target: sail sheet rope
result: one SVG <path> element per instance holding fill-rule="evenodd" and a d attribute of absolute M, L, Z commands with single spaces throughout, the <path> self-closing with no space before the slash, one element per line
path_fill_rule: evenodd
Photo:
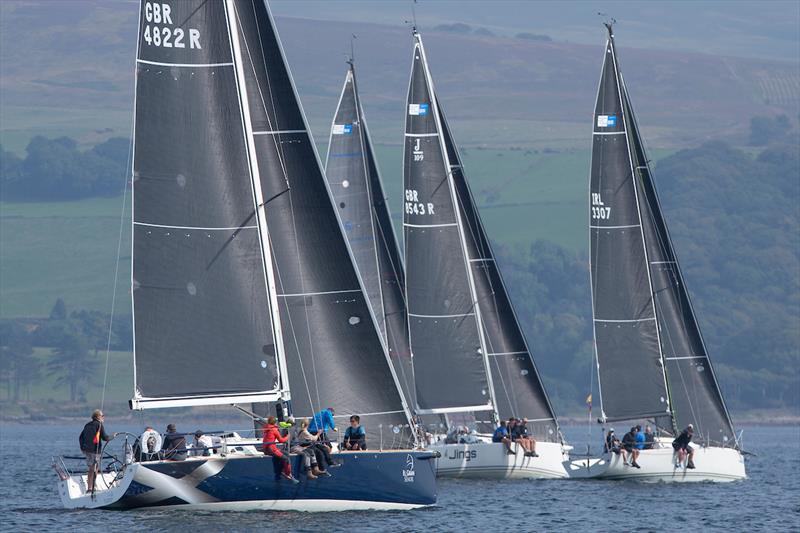
<path fill-rule="evenodd" d="M 128 146 L 128 150 L 125 170 L 123 174 L 123 195 L 121 204 L 119 226 L 118 239 L 114 272 L 114 278 L 106 346 L 103 383 L 101 396 L 100 409 L 104 409 L 104 405 L 108 380 L 108 374 L 110 358 L 110 349 L 111 345 L 116 304 L 119 270 L 123 237 L 124 237 L 125 219 L 127 208 L 128 185 L 129 177 L 131 177 L 131 188 L 133 176 L 132 166 L 134 129 L 135 125 L 133 120 L 131 126 L 130 142 Z"/>

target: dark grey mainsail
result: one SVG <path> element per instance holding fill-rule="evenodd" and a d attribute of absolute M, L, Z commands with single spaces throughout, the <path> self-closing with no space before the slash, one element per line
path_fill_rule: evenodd
<path fill-rule="evenodd" d="M 308 416 L 326 406 L 336 407 L 338 415 L 360 414 L 372 444 L 409 445 L 408 414 L 333 205 L 267 4 L 261 0 L 198 1 L 142 4 L 142 22 L 137 75 L 134 238 L 134 315 L 135 319 L 136 407 L 143 407 L 153 397 L 161 406 L 286 400 L 291 398 L 295 416 Z"/>
<path fill-rule="evenodd" d="M 474 281 L 487 350 L 487 354 L 495 388 L 496 407 L 501 418 L 506 419 L 511 416 L 529 418 L 529 431 L 539 440 L 560 441 L 560 435 L 554 412 L 544 389 L 505 286 L 490 243 L 466 178 L 462 162 L 440 102 L 437 97 L 437 104 L 442 130 L 458 201 L 458 206 L 464 226 L 464 233 L 468 258 Z"/>
<path fill-rule="evenodd" d="M 135 343 L 135 389 L 132 405 L 138 408 L 276 399 L 280 388 L 262 245 L 237 86 L 237 75 L 224 2 L 176 2 L 160 5 L 142 1 L 137 59 L 133 183 L 133 261 L 132 282 Z M 225 372 L 213 371 L 224 364 Z"/>
<path fill-rule="evenodd" d="M 271 242 L 277 297 L 295 416 L 307 416 L 326 406 L 335 407 L 340 416 L 359 413 L 371 443 L 383 441 L 384 445 L 409 445 L 408 415 L 372 313 L 337 217 L 315 148 L 270 14 L 265 4 L 257 0 L 236 0 L 234 4 L 255 149 L 260 176 L 260 186 Z"/>
<path fill-rule="evenodd" d="M 692 423 L 697 428 L 695 440 L 719 444 L 733 443 L 735 439 L 733 426 L 723 400 L 686 288 L 663 215 L 647 157 L 640 136 L 636 120 L 623 79 L 622 91 L 631 139 L 633 165 L 636 171 L 645 239 L 647 247 L 662 349 L 674 420 L 678 430 Z"/>
<path fill-rule="evenodd" d="M 605 50 L 603 66 L 594 115 L 590 194 L 591 280 L 595 341 L 600 379 L 602 415 L 609 420 L 665 415 L 669 413 L 669 401 L 663 370 L 663 364 L 638 198 L 626 128 L 627 118 L 623 112 L 621 85 L 618 75 L 613 39 L 609 36 Z"/>
<path fill-rule="evenodd" d="M 407 101 L 404 152 L 404 236 L 406 275 L 406 289 L 411 347 L 417 396 L 417 412 L 422 414 L 473 411 L 494 411 L 493 394 L 476 314 L 480 311 L 474 304 L 474 292 L 463 243 L 462 227 L 456 206 L 455 192 L 450 173 L 450 165 L 442 139 L 434 91 L 420 35 L 414 31 L 413 63 Z"/>
<path fill-rule="evenodd" d="M 724 445 L 734 442 L 735 438 L 731 421 L 717 384 L 680 270 L 663 215 L 643 144 L 626 88 L 618 67 L 611 25 L 606 46 L 606 63 L 612 62 L 613 70 L 607 75 L 614 75 L 618 96 L 617 111 L 619 124 L 628 133 L 624 136 L 626 156 L 630 160 L 628 168 L 622 171 L 629 177 L 636 201 L 645 249 L 641 254 L 638 246 L 620 248 L 615 265 L 631 261 L 637 262 L 636 275 L 642 276 L 639 267 L 647 267 L 653 311 L 656 320 L 660 357 L 666 365 L 657 365 L 669 392 L 669 409 L 666 415 L 672 418 L 664 429 L 675 431 L 691 423 L 695 426 L 695 440 Z M 620 351 L 604 343 L 598 334 L 596 340 L 601 378 L 603 409 L 607 416 L 609 397 L 617 396 L 618 390 L 607 392 L 605 375 Z M 659 388 L 654 391 L 641 390 L 638 405 L 660 404 L 661 392 Z M 641 376 L 631 367 L 622 366 L 620 377 L 612 376 L 611 381 L 621 380 L 635 385 Z M 592 217 L 608 207 L 615 208 L 604 198 L 595 198 L 593 164 Z M 649 361 L 656 356 L 652 351 L 637 354 Z M 592 225 L 604 225 L 605 220 L 592 219 Z M 592 229 L 594 258 L 596 228 Z M 652 342 L 652 336 L 648 333 L 648 348 Z M 607 72 L 605 65 L 601 92 Z M 595 321 L 596 332 L 602 323 Z M 658 380 L 648 372 L 648 379 Z M 595 318 L 599 317 L 595 301 Z M 598 272 L 593 263 L 592 274 Z"/>
<path fill-rule="evenodd" d="M 358 268 L 406 398 L 414 405 L 415 394 L 409 346 L 407 321 L 404 297 L 403 268 L 366 122 L 359 98 L 354 65 L 351 59 L 332 125 L 326 167 L 326 178 L 332 193 Z"/>

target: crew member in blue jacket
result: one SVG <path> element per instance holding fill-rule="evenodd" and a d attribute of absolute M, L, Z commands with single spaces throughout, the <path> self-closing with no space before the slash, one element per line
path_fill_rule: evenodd
<path fill-rule="evenodd" d="M 326 443 L 330 442 L 326 433 L 328 431 L 333 431 L 338 432 L 338 428 L 336 428 L 334 418 L 335 411 L 331 406 L 314 414 L 308 428 L 309 432 L 318 436 L 320 441 Z"/>
<path fill-rule="evenodd" d="M 645 435 L 642 431 L 641 425 L 636 425 L 636 448 L 639 450 L 643 450 L 645 447 L 645 441 L 646 443 Z"/>
<path fill-rule="evenodd" d="M 499 425 L 494 432 L 492 438 L 492 442 L 505 444 L 506 449 L 508 454 L 513 455 L 517 453 L 511 449 L 511 440 L 509 437 L 509 432 L 507 427 L 507 423 L 505 420 L 501 420 Z"/>

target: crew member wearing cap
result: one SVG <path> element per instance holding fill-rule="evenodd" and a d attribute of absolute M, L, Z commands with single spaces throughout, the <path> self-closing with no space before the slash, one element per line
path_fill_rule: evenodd
<path fill-rule="evenodd" d="M 613 428 L 610 428 L 607 433 L 605 445 L 605 452 L 607 453 L 612 452 L 618 455 L 621 455 L 623 463 L 627 464 L 627 455 L 626 451 L 622 448 L 621 443 L 619 439 L 615 434 Z"/>
<path fill-rule="evenodd" d="M 672 445 L 678 455 L 678 460 L 675 467 L 680 467 L 684 460 L 688 457 L 686 468 L 690 469 L 694 469 L 695 467 L 693 460 L 694 449 L 691 447 L 690 443 L 693 436 L 693 425 L 689 424 L 672 443 Z"/>
<path fill-rule="evenodd" d="M 213 446 L 213 442 L 211 436 L 205 435 L 201 430 L 197 430 L 194 435 L 194 443 L 192 451 L 192 455 L 197 456 L 207 456 L 211 455 L 211 451 Z"/>
<path fill-rule="evenodd" d="M 165 435 L 162 447 L 164 459 L 179 461 L 185 460 L 187 456 L 186 440 L 184 435 L 177 433 L 175 424 L 171 423 L 167 425 L 167 431 Z"/>

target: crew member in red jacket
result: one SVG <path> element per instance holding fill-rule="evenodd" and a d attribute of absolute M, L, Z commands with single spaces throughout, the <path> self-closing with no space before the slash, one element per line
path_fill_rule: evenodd
<path fill-rule="evenodd" d="M 276 443 L 285 443 L 288 439 L 288 435 L 282 435 L 280 430 L 276 423 L 276 418 L 273 416 L 268 417 L 266 425 L 263 426 L 263 451 L 265 455 L 269 455 L 275 457 L 281 462 L 282 476 L 286 479 L 298 484 L 300 482 L 292 476 L 291 463 L 289 457 L 285 454 L 277 447 Z"/>

